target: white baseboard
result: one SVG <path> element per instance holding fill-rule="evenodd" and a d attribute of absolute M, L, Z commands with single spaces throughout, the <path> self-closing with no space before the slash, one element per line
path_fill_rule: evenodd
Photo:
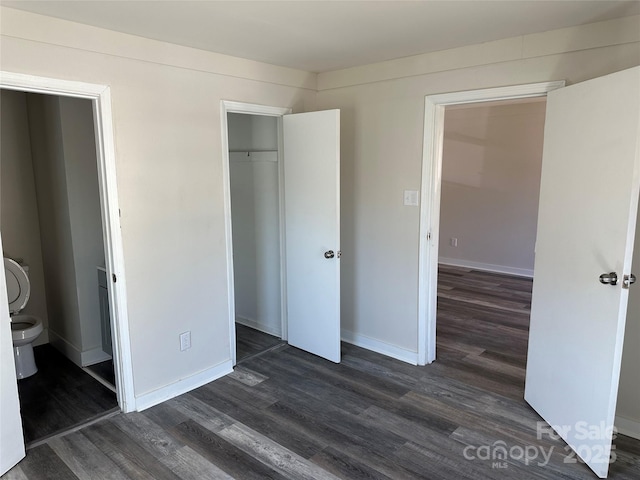
<path fill-rule="evenodd" d="M 341 337 L 342 341 L 376 352 L 413 365 L 417 365 L 418 356 L 417 352 L 408 350 L 394 345 L 343 329 L 341 332 Z"/>
<path fill-rule="evenodd" d="M 616 416 L 615 421 L 615 425 L 617 429 L 618 433 L 640 440 L 640 422 L 636 420 L 633 420 L 618 416 Z"/>
<path fill-rule="evenodd" d="M 281 338 L 280 325 L 277 327 L 270 326 L 255 320 L 242 317 L 236 316 L 236 322 L 240 324 L 271 335 Z"/>
<path fill-rule="evenodd" d="M 81 351 L 76 347 L 65 339 L 57 334 L 54 330 L 49 329 L 49 334 L 50 344 L 66 357 L 79 367 L 83 368 L 82 367 L 82 358 Z"/>
<path fill-rule="evenodd" d="M 520 276 L 524 277 L 533 278 L 534 274 L 534 269 L 527 269 L 491 264 L 458 259 L 446 258 L 438 258 L 439 263 L 446 265 L 469 268 L 486 271 Z"/>
<path fill-rule="evenodd" d="M 232 372 L 233 368 L 231 360 L 229 360 L 203 371 L 177 381 L 171 384 L 136 397 L 135 406 L 135 411 L 142 411 L 170 399 L 190 391 L 217 379 Z"/>
<path fill-rule="evenodd" d="M 86 351 L 82 351 L 52 330 L 48 330 L 50 343 L 53 346 L 76 365 L 82 368 L 97 363 L 111 359 L 111 356 L 104 352 L 100 346 Z"/>

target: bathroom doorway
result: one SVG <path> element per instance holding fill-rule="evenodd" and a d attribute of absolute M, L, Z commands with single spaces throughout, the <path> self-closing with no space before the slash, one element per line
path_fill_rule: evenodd
<path fill-rule="evenodd" d="M 229 182 L 231 206 L 234 280 L 236 363 L 244 361 L 282 344 L 283 332 L 282 279 L 281 204 L 278 117 L 239 113 L 227 113 L 229 161 Z"/>
<path fill-rule="evenodd" d="M 17 383 L 12 360 L 2 366 L 2 417 L 15 419 L 3 426 L 3 432 L 15 439 L 10 452 L 6 448 L 0 458 L 3 471 L 24 456 L 24 440 L 31 445 L 37 444 L 40 434 L 36 434 L 24 404 L 30 396 L 38 418 L 49 412 L 47 436 L 71 428 L 111 411 L 130 411 L 135 409 L 130 361 L 126 300 L 115 171 L 115 163 L 109 87 L 1 72 L 0 89 L 2 96 L 2 184 L 1 195 L 13 195 L 12 199 L 2 201 L 3 256 L 12 257 L 34 267 L 28 269 L 33 289 L 28 307 L 43 316 L 46 329 L 34 342 L 36 362 L 40 372 Z M 108 280 L 107 321 L 112 330 L 112 358 L 115 372 L 110 381 L 100 382 L 80 367 L 109 360 L 101 345 L 73 343 L 82 340 L 82 328 L 70 331 L 50 314 L 50 300 L 69 295 L 69 290 L 54 282 L 46 282 L 45 277 L 55 277 L 54 266 L 64 257 L 80 264 L 86 253 L 84 249 L 101 252 L 100 260 L 91 259 L 91 271 L 84 267 L 79 274 L 75 269 L 66 271 L 67 280 L 89 285 L 100 305 L 98 267 L 102 267 Z M 60 381 L 45 383 L 44 393 L 32 382 L 38 374 L 47 375 L 60 370 L 71 370 L 79 381 L 58 399 L 50 402 L 53 392 L 60 394 Z M 34 169 L 33 153 L 41 154 L 46 143 L 64 160 L 65 142 L 73 140 L 79 144 L 67 147 L 67 156 L 75 158 L 74 168 L 67 168 L 63 160 L 54 167 L 40 156 Z M 75 228 L 83 215 L 94 237 L 100 238 L 99 246 L 71 228 L 73 218 Z M 3 347 L 13 341 L 8 319 L 3 311 L 0 331 Z M 92 398 L 93 405 L 78 397 L 91 391 L 90 384 L 103 393 Z M 76 307 L 89 302 L 76 287 Z M 19 389 L 22 406 L 8 401 Z M 24 131 L 5 133 L 4 129 L 19 126 Z M 82 119 L 72 117 L 79 109 L 86 112 Z M 22 142 L 23 153 L 9 152 Z M 66 237 L 68 249 L 60 248 L 59 240 Z M 36 130 L 48 131 L 44 138 L 37 139 Z M 88 180 L 88 168 L 93 170 L 93 181 Z M 86 201 L 84 196 L 91 194 L 94 202 Z M 81 414 L 81 418 L 70 416 L 71 411 Z M 32 112 L 29 112 L 28 98 L 32 99 Z M 55 233 L 53 237 L 45 235 L 45 231 Z M 110 390 L 102 383 L 112 383 Z M 75 186 L 72 193 L 68 183 Z M 98 320 L 98 331 L 103 329 Z"/>
<path fill-rule="evenodd" d="M 104 276 L 105 254 L 102 225 L 92 104 L 91 100 L 6 90 L 0 90 L 2 108 L 2 149 L 0 161 L 1 182 L 0 199 L 4 256 L 18 263 L 28 275 L 30 294 L 23 313 L 40 319 L 44 331 L 32 342 L 37 372 L 19 380 L 18 385 L 25 440 L 28 445 L 95 416 L 117 408 L 114 367 L 112 358 L 109 309 L 101 309 L 101 289 L 106 286 Z"/>

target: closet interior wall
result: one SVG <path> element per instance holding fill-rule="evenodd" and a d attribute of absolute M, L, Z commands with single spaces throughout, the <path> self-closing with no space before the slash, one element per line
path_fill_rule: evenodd
<path fill-rule="evenodd" d="M 228 118 L 229 147 L 234 276 L 236 322 L 278 337 L 282 337 L 280 236 L 279 203 L 278 126 L 276 117 L 229 113 Z"/>

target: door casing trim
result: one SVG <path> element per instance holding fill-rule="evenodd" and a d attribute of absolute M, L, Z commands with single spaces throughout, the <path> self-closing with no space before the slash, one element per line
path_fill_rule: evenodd
<path fill-rule="evenodd" d="M 117 186 L 115 146 L 110 86 L 1 71 L 0 76 L 0 88 L 18 91 L 88 99 L 92 101 L 94 122 L 98 175 L 107 276 L 118 281 L 112 282 L 109 293 L 116 387 L 118 405 L 123 412 L 131 412 L 136 410 L 130 337 L 127 304 L 127 294 Z"/>
<path fill-rule="evenodd" d="M 232 365 L 236 366 L 236 360 L 235 298 L 233 250 L 231 200 L 228 131 L 228 113 L 236 113 L 265 116 L 273 116 L 278 118 L 278 175 L 280 230 L 280 255 L 281 313 L 281 340 L 287 340 L 286 283 L 285 252 L 284 207 L 284 190 L 283 138 L 282 115 L 292 114 L 292 109 L 287 107 L 278 107 L 224 100 L 220 101 L 223 189 L 224 205 L 225 241 L 229 322 L 229 342 Z"/>
<path fill-rule="evenodd" d="M 545 96 L 549 92 L 565 86 L 565 80 L 547 82 L 429 95 L 425 97 L 424 133 L 422 163 L 420 202 L 418 303 L 418 365 L 433 363 L 436 357 L 436 315 L 439 233 L 444 129 L 444 115 L 446 106 L 504 100 L 512 100 Z"/>

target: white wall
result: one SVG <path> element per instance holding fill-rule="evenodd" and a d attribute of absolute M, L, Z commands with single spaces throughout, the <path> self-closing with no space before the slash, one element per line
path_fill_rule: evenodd
<path fill-rule="evenodd" d="M 97 274 L 96 267 L 104 265 L 105 261 L 97 166 L 95 135 L 93 124 L 93 106 L 90 100 L 65 97 L 60 97 L 60 121 L 63 144 L 70 226 L 72 235 L 76 291 L 81 328 L 81 349 L 83 357 L 82 362 L 85 365 L 104 360 L 101 346 L 102 342 Z"/>
<path fill-rule="evenodd" d="M 230 361 L 229 314 L 225 252 L 220 105 L 222 99 L 292 108 L 296 112 L 315 110 L 315 75 L 298 71 L 172 45 L 9 9 L 1 8 L 0 68 L 4 70 L 111 86 L 120 217 L 127 285 L 128 308 L 135 396 L 140 404 L 147 405 L 190 383 L 209 378 Z M 180 352 L 178 335 L 187 330 L 192 331 L 192 349 Z"/>
<path fill-rule="evenodd" d="M 616 424 L 622 433 L 631 434 L 636 438 L 640 439 L 640 351 L 638 347 L 640 343 L 640 283 L 636 283 L 629 290 L 630 294 L 622 360 L 622 366 L 618 396 L 618 403 L 616 415 Z M 640 213 L 636 225 L 636 235 L 632 271 L 640 280 Z"/>
<path fill-rule="evenodd" d="M 83 366 L 108 358 L 101 350 L 100 316 L 96 267 L 105 263 L 98 186 L 92 106 L 89 100 L 30 94 L 27 97 L 38 209 L 40 213 L 40 227 L 49 313 L 51 318 L 50 331 L 51 343 L 77 364 Z"/>
<path fill-rule="evenodd" d="M 230 154 L 230 171 L 234 264 L 234 281 L 236 318 L 238 322 L 276 336 L 281 336 L 281 308 L 279 216 L 279 194 L 277 140 L 277 117 L 234 114 L 229 114 L 229 140 Z M 272 150 L 268 152 L 257 151 Z"/>
<path fill-rule="evenodd" d="M 318 75 L 205 52 L 8 9 L 1 8 L 0 69 L 111 86 L 119 195 L 136 397 L 140 397 L 216 367 L 230 360 L 219 103 L 223 99 L 293 108 L 297 112 L 340 107 L 342 131 L 342 311 L 344 328 L 373 340 L 414 354 L 417 350 L 418 208 L 402 206 L 402 190 L 420 188 L 424 103 L 427 94 L 563 79 L 573 83 L 640 64 L 638 17 L 527 36 Z M 191 329 L 194 341 L 191 350 L 179 352 L 178 334 Z"/>
<path fill-rule="evenodd" d="M 377 342 L 380 348 L 390 345 L 407 351 L 407 357 L 417 352 L 417 320 L 419 208 L 403 206 L 403 190 L 420 190 L 424 119 L 424 96 L 433 94 L 564 79 L 571 84 L 640 64 L 640 16 L 627 19 L 509 39 L 334 72 L 319 74 L 318 109 L 341 108 L 342 248 L 342 324 L 345 329 Z"/>
<path fill-rule="evenodd" d="M 33 315 L 41 319 L 45 330 L 33 344 L 37 345 L 48 342 L 48 318 L 38 215 L 31 151 L 26 98 L 26 93 L 6 90 L 0 90 L 0 108 L 2 117 L 0 121 L 0 201 L 0 228 L 3 234 L 3 245 L 4 255 L 29 266 L 29 275 L 31 286 L 30 299 L 23 313 Z"/>
<path fill-rule="evenodd" d="M 70 224 L 63 149 L 59 118 L 59 103 L 56 97 L 40 95 L 29 95 L 27 99 L 33 163 L 39 215 L 49 320 L 50 339 L 54 345 L 58 345 L 62 339 L 77 348 L 81 347 L 81 334 L 77 300 Z"/>
<path fill-rule="evenodd" d="M 51 96 L 29 94 L 27 98 L 32 155 L 39 216 L 49 319 L 50 338 L 54 345 L 59 345 L 62 339 L 77 349 L 81 348 L 81 332 L 76 290 L 72 241 L 69 214 L 62 134 L 60 130 L 60 115 L 58 98 Z"/>
<path fill-rule="evenodd" d="M 545 101 L 495 102 L 446 108 L 443 155 L 439 256 L 442 263 L 481 268 L 502 272 L 532 276 L 533 272 L 545 115 Z M 451 238 L 457 238 L 457 247 L 451 246 Z"/>
<path fill-rule="evenodd" d="M 254 180 L 254 165 L 249 161 L 242 161 L 239 157 L 246 156 L 246 153 L 230 153 L 230 180 L 233 248 L 234 286 L 236 321 L 243 323 L 257 322 L 257 289 L 258 285 L 256 275 L 256 238 Z"/>
<path fill-rule="evenodd" d="M 38 206 L 45 278 L 48 294 L 47 299 L 50 318 L 50 335 L 52 344 L 77 363 L 81 365 L 81 354 L 83 350 L 82 327 L 82 318 L 77 291 L 78 285 L 75 273 L 74 243 L 69 202 L 69 195 L 72 188 L 68 185 L 64 135 L 62 131 L 61 110 L 61 103 L 57 97 L 28 94 L 27 101 L 36 195 Z"/>

